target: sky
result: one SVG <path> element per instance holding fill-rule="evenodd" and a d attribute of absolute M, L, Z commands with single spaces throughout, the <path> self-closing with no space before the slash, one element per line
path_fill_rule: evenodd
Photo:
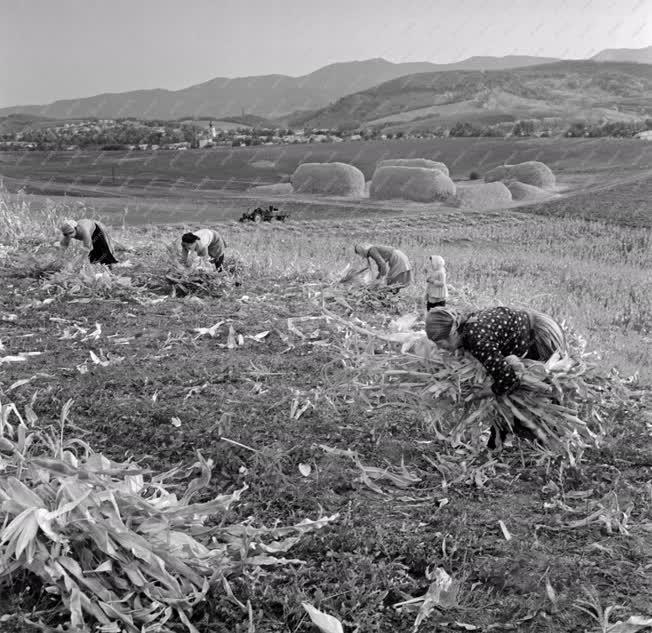
<path fill-rule="evenodd" d="M 577 59 L 589 57 L 606 48 L 640 48 L 652 45 L 652 0 L 68 0 L 0 0 L 0 106 L 50 103 L 58 99 L 85 97 L 101 93 L 156 88 L 175 90 L 215 78 L 270 74 L 303 75 L 329 63 L 382 57 L 392 62 L 419 61 L 449 63 L 476 55 L 499 56 L 517 54 Z"/>

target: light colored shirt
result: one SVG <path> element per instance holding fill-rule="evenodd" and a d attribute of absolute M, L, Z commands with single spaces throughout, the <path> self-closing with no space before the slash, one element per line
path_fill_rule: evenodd
<path fill-rule="evenodd" d="M 198 256 L 203 257 L 209 256 L 216 259 L 223 255 L 226 247 L 225 241 L 219 233 L 212 229 L 200 229 L 192 233 L 200 239 L 190 244 L 182 241 L 182 257 L 184 265 L 188 263 L 189 252 L 194 251 Z"/>
<path fill-rule="evenodd" d="M 70 244 L 71 239 L 81 240 L 85 248 L 89 250 L 93 250 L 93 234 L 98 227 L 101 230 L 105 238 L 110 251 L 114 253 L 114 248 L 111 239 L 102 223 L 88 219 L 82 219 L 77 222 L 74 234 L 69 235 L 64 235 L 60 243 L 63 248 L 67 249 Z"/>
<path fill-rule="evenodd" d="M 446 280 L 446 273 L 445 268 L 438 268 L 440 269 L 431 270 L 427 277 L 427 284 L 426 295 L 428 300 L 435 301 L 445 300 L 448 296 L 448 290 Z"/>
<path fill-rule="evenodd" d="M 378 267 L 378 278 L 385 276 L 391 279 L 402 273 L 407 272 L 411 270 L 411 265 L 407 255 L 398 249 L 392 247 L 379 245 L 371 247 L 368 252 L 367 257 L 374 260 Z"/>

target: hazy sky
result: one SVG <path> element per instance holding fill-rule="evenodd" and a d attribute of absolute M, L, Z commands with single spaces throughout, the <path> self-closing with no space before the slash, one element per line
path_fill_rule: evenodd
<path fill-rule="evenodd" d="M 219 76 L 229 77 L 276 73 L 301 76 L 331 62 L 382 57 L 392 61 L 429 61 L 443 64 L 475 55 L 523 54 L 570 58 L 588 57 L 605 48 L 639 48 L 652 45 L 652 0 L 0 0 L 0 106 L 45 103 L 58 99 L 145 88 L 178 89 Z"/>

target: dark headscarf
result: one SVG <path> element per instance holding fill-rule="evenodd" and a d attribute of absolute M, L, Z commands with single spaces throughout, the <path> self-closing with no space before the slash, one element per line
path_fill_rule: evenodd
<path fill-rule="evenodd" d="M 430 310 L 427 315 L 425 326 L 426 333 L 429 339 L 435 342 L 449 337 L 452 334 L 456 332 L 459 327 L 462 320 L 461 315 L 454 309 L 443 307 L 437 307 Z"/>

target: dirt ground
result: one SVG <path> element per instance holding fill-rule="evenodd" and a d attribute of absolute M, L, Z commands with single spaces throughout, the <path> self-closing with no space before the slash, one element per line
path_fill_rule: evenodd
<path fill-rule="evenodd" d="M 304 327 L 305 339 L 289 331 L 287 318 L 321 315 L 321 307 L 306 292 L 314 278 L 264 276 L 227 283 L 221 296 L 182 299 L 160 294 L 144 305 L 124 293 L 97 299 L 78 294 L 50 295 L 37 280 L 2 270 L 0 303 L 1 356 L 37 351 L 23 362 L 3 362 L 0 368 L 0 389 L 22 409 L 35 392 L 34 409 L 41 419 L 51 419 L 71 397 L 73 430 L 97 450 L 121 459 L 129 454 L 156 472 L 193 459 L 196 450 L 215 461 L 210 493 L 250 486 L 227 519 L 270 524 L 339 513 L 339 519 L 327 528 L 305 537 L 291 553 L 304 563 L 277 568 L 265 574 L 243 574 L 233 587 L 241 602 L 252 601 L 252 618 L 217 589 L 192 619 L 202 633 L 245 631 L 314 631 L 300 604 L 303 600 L 340 619 L 346 631 L 386 633 L 412 630 L 417 610 L 393 605 L 426 594 L 435 568 L 444 568 L 459 590 L 446 608 L 435 608 L 420 631 L 606 631 L 608 625 L 635 615 L 652 617 L 652 495 L 649 390 L 642 388 L 614 414 L 613 431 L 601 449 L 587 452 L 575 467 L 556 457 L 544 458 L 519 440 L 497 457 L 438 439 L 420 411 L 390 406 L 372 408 L 363 400 L 332 395 L 348 378 L 341 362 L 342 333 L 321 325 Z M 419 480 L 402 490 L 381 479 L 379 491 L 366 486 L 354 462 L 323 447 L 355 450 L 365 466 L 404 466 Z M 45 610 L 51 598 L 34 588 L 22 587 L 21 593 L 2 596 L 2 614 Z M 229 327 L 243 336 L 242 345 L 227 347 Z M 213 338 L 196 331 L 222 321 Z M 378 316 L 362 308 L 356 316 L 372 322 Z"/>

